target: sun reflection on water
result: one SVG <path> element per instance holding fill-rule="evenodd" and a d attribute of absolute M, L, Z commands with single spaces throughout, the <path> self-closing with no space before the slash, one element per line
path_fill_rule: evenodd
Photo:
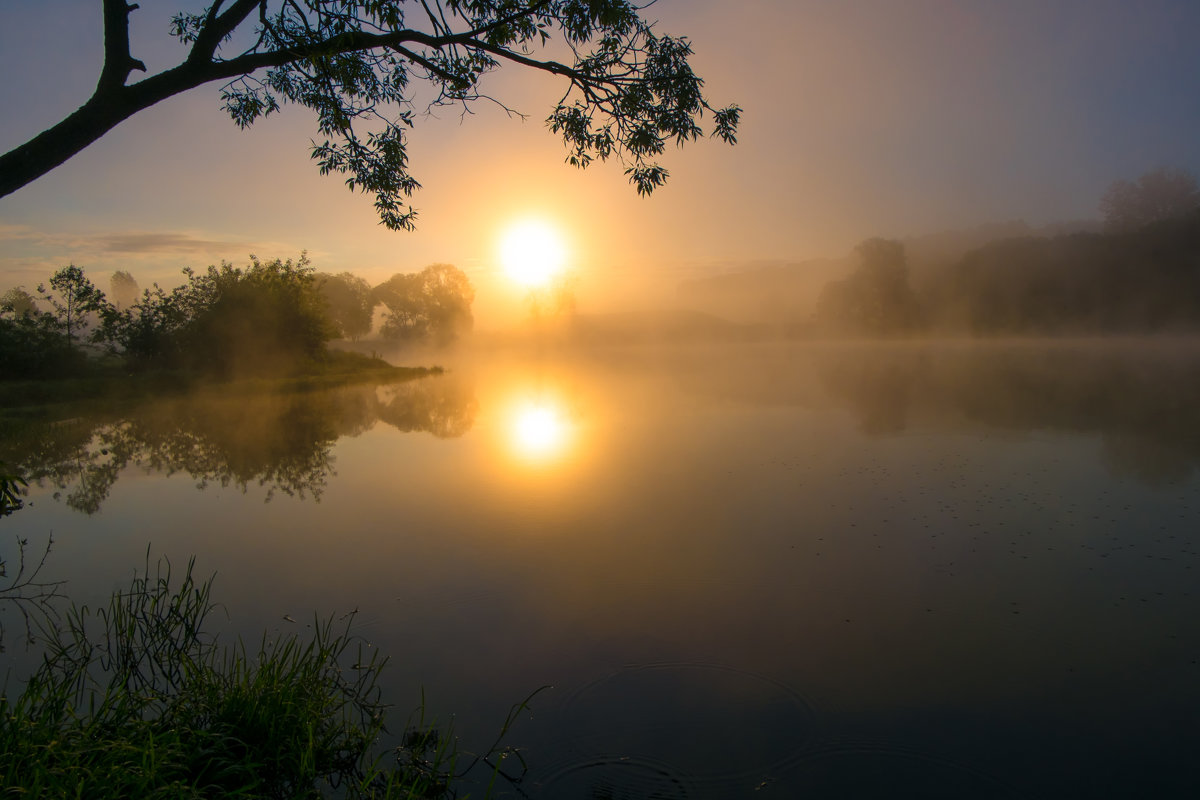
<path fill-rule="evenodd" d="M 515 406 L 509 427 L 512 445 L 516 454 L 524 460 L 535 462 L 545 462 L 557 459 L 565 455 L 570 447 L 572 436 L 572 427 L 562 407 L 551 399 L 522 400 Z"/>

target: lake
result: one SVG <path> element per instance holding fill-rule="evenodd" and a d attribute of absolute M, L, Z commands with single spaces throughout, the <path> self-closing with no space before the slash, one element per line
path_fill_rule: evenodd
<path fill-rule="evenodd" d="M 396 732 L 424 696 L 426 714 L 450 723 L 465 752 L 488 747 L 512 706 L 546 684 L 504 739 L 521 747 L 529 772 L 499 794 L 547 798 L 928 797 L 935 798 L 1200 797 L 1200 419 L 1200 347 L 1195 342 L 1015 342 L 890 344 L 756 344 L 598 349 L 570 356 L 562 349 L 448 357 L 446 374 L 392 385 L 267 394 L 231 387 L 121 413 L 81 416 L 5 440 L 0 457 L 38 476 L 26 508 L 0 522 L 1 549 L 11 559 L 13 537 L 28 536 L 32 550 L 55 538 L 44 575 L 67 580 L 67 596 L 94 605 L 159 556 L 215 574 L 220 626 L 249 640 L 355 610 L 357 633 L 392 658 L 384 675 Z M 21 617 L 3 607 L 7 666 L 18 676 L 34 657 L 20 645 Z"/>

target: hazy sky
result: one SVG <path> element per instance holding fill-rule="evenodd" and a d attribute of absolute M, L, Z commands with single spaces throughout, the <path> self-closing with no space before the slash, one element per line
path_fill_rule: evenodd
<path fill-rule="evenodd" d="M 425 187 L 413 200 L 420 212 L 417 233 L 391 232 L 379 225 L 369 198 L 348 193 L 338 177 L 321 177 L 307 155 L 315 130 L 311 113 L 295 108 L 240 132 L 220 109 L 217 85 L 197 89 L 135 116 L 63 166 L 0 202 L 0 287 L 35 284 L 67 261 L 83 266 L 107 289 L 107 272 L 127 268 L 142 282 L 177 283 L 180 267 L 297 254 L 305 248 L 322 271 L 354 270 L 373 282 L 438 261 L 457 264 L 475 280 L 484 314 L 515 303 L 519 293 L 500 276 L 495 244 L 503 228 L 517 218 L 540 215 L 560 226 L 569 241 L 583 308 L 608 306 L 691 276 L 760 262 L 842 255 L 866 235 L 903 236 L 1019 218 L 1034 224 L 1095 217 L 1099 197 L 1110 182 L 1165 164 L 1200 172 L 1199 2 L 872 0 L 660 0 L 647 11 L 663 31 L 692 37 L 696 68 L 715 103 L 737 102 L 746 110 L 738 147 L 704 140 L 665 157 L 672 181 L 648 199 L 638 197 L 615 162 L 581 172 L 563 164 L 564 149 L 542 123 L 562 88 L 550 77 L 508 68 L 487 78 L 486 89 L 530 116 L 524 123 L 483 104 L 464 121 L 453 110 L 418 122 L 410 147 L 414 174 Z M 82 104 L 94 86 L 101 62 L 100 0 L 0 0 L 0 151 L 17 145 Z M 185 52 L 167 33 L 168 19 L 189 1 L 143 0 L 133 15 L 133 52 L 154 70 L 176 64 Z"/>

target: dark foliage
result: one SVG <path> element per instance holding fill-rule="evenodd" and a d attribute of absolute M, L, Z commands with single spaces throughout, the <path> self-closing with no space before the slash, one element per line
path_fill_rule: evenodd
<path fill-rule="evenodd" d="M 4 462 L 0 461 L 0 517 L 6 516 L 22 508 L 24 504 L 22 493 L 27 485 L 26 480 L 18 474 L 9 472 Z M 4 576 L 6 563 L 0 560 L 0 577 Z"/>
<path fill-rule="evenodd" d="M 54 310 L 53 315 L 65 335 L 67 347 L 72 349 L 76 337 L 88 328 L 88 315 L 97 312 L 104 307 L 106 301 L 103 292 L 96 288 L 84 274 L 82 269 L 72 264 L 58 270 L 49 278 L 50 290 L 46 289 L 44 285 L 38 285 L 37 290 L 49 303 Z"/>
<path fill-rule="evenodd" d="M 68 347 L 58 320 L 51 314 L 44 311 L 25 314 L 0 313 L 0 379 L 51 377 L 66 374 L 80 366 L 84 360 L 83 353 Z"/>
<path fill-rule="evenodd" d="M 1048 239 L 1026 238 L 1001 241 L 971 252 L 930 293 L 927 306 L 941 328 L 964 328 L 979 334 L 1047 333 L 1060 334 L 1101 333 L 1157 333 L 1200 329 L 1200 212 L 1187 216 L 1158 222 L 1124 234 L 1079 234 Z"/>
<path fill-rule="evenodd" d="M 551 74 L 564 82 L 566 90 L 546 121 L 551 131 L 563 137 L 570 163 L 581 167 L 616 156 L 639 193 L 648 193 L 668 179 L 667 170 L 656 161 L 670 142 L 680 145 L 702 136 L 701 117 L 711 115 L 710 134 L 733 144 L 741 112 L 737 106 L 713 107 L 703 93 L 703 82 L 690 68 L 691 44 L 686 38 L 661 35 L 642 14 L 646 8 L 628 0 L 429 0 L 419 4 L 388 0 L 220 0 L 174 15 L 170 31 L 189 51 L 181 64 L 130 84 L 130 76 L 147 67 L 132 55 L 129 17 L 139 6 L 120 0 L 104 0 L 104 65 L 92 97 L 64 120 L 0 158 L 0 196 L 6 195 L 58 166 L 129 117 L 172 96 L 211 82 L 222 84 L 221 97 L 232 120 L 243 128 L 293 102 L 315 113 L 319 135 L 311 152 L 322 173 L 344 174 L 348 188 L 372 193 L 381 221 L 391 229 L 412 228 L 416 214 L 407 200 L 420 185 L 409 169 L 407 130 L 416 123 L 415 98 L 429 96 L 430 106 L 459 105 L 466 112 L 477 99 L 493 100 L 481 88 L 482 77 L 506 63 Z M 557 37 L 566 63 L 538 56 Z"/>
<path fill-rule="evenodd" d="M 168 563 L 146 571 L 95 613 L 85 607 L 71 607 L 63 622 L 46 630 L 44 661 L 16 696 L 0 696 L 0 785 L 19 796 L 114 798 L 299 798 L 303 797 L 388 798 L 441 797 L 450 795 L 446 765 L 437 763 L 419 769 L 408 763 L 403 748 L 388 765 L 375 750 L 386 712 L 376 681 L 387 660 L 332 621 L 317 621 L 308 640 L 295 635 L 263 639 L 256 649 L 219 645 L 205 623 L 213 607 L 210 581 L 196 582 L 190 562 L 182 580 L 174 580 Z"/>
<path fill-rule="evenodd" d="M 336 334 L 325 315 L 308 259 L 302 256 L 298 262 L 276 260 L 264 263 L 251 256 L 251 266 L 243 270 L 224 264 L 200 274 L 188 272 L 188 283 L 183 297 L 190 319 L 181 334 L 185 364 L 223 375 L 285 373 L 321 355 L 324 343 Z"/>
<path fill-rule="evenodd" d="M 262 262 L 251 255 L 251 264 L 243 270 L 226 263 L 199 273 L 186 268 L 187 283 L 169 292 L 157 287 L 144 293 L 142 299 L 127 310 L 105 305 L 98 338 L 140 365 L 185 369 L 220 377 L 287 374 L 321 357 L 326 342 L 337 334 L 327 315 L 308 259 Z"/>

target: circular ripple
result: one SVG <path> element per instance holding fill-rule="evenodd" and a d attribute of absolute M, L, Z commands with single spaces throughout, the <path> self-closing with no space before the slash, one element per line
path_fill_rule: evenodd
<path fill-rule="evenodd" d="M 600 757 L 593 760 L 569 765 L 555 771 L 539 782 L 540 797 L 588 800 L 638 798 L 654 798 L 658 800 L 683 800 L 693 796 L 687 785 L 687 779 L 673 772 L 669 766 L 648 761 L 628 758 Z"/>
<path fill-rule="evenodd" d="M 599 756 L 628 758 L 633 763 L 665 764 L 698 783 L 750 783 L 794 760 L 813 738 L 815 713 L 810 703 L 792 689 L 765 676 L 718 665 L 691 663 L 629 666 L 575 691 L 563 704 L 564 745 L 574 754 L 576 764 L 591 764 Z"/>

